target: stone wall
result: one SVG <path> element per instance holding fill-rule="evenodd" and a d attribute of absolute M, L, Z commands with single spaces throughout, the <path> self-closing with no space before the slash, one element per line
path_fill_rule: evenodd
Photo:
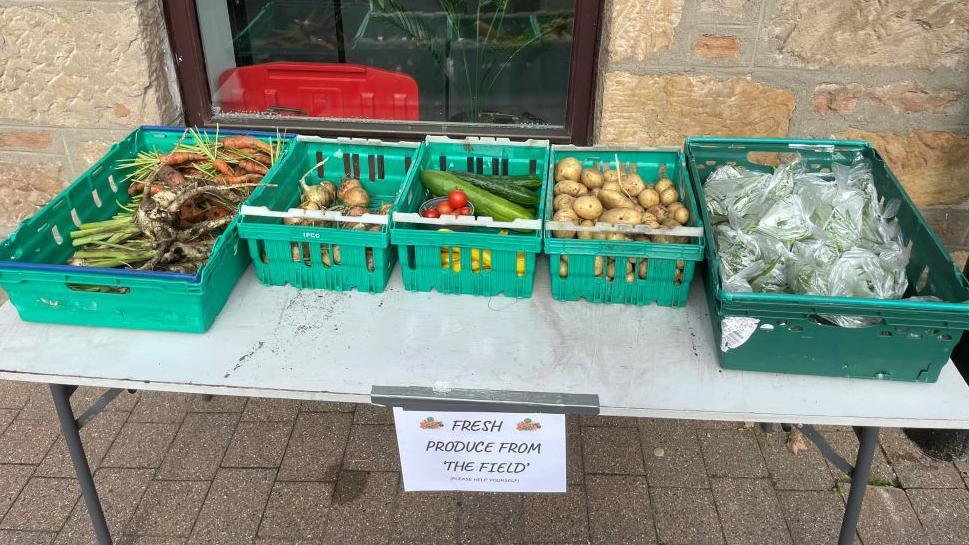
<path fill-rule="evenodd" d="M 883 153 L 945 243 L 953 250 L 969 248 L 969 4 L 966 0 L 722 0 L 607 0 L 600 68 L 596 139 L 598 143 L 649 144 L 678 144 L 688 135 L 827 137 L 861 138 L 871 141 Z"/>
<path fill-rule="evenodd" d="M 107 148 L 137 125 L 178 123 L 180 116 L 177 86 L 173 84 L 169 47 L 160 0 L 12 1 L 0 0 L 0 179 L 0 236 L 4 235 L 99 158 Z"/>

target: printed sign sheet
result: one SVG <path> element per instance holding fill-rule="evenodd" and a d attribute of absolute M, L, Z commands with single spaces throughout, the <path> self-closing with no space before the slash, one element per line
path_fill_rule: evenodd
<path fill-rule="evenodd" d="M 475 412 L 407 411 L 396 406 L 394 412 L 404 487 L 406 491 L 566 492 L 566 435 L 564 414 L 540 414 Z"/>

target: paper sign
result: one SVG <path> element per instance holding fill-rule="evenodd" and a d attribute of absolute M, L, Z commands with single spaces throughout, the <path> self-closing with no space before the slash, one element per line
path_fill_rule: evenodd
<path fill-rule="evenodd" d="M 515 413 L 408 411 L 395 407 L 394 412 L 404 487 L 405 491 L 566 492 L 566 435 L 564 415 Z"/>

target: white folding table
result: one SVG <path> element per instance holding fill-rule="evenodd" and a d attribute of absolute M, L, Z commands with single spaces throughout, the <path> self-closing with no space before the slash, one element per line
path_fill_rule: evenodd
<path fill-rule="evenodd" d="M 552 301 L 547 266 L 540 264 L 532 299 L 492 298 L 405 292 L 396 271 L 385 293 L 334 292 L 260 286 L 250 268 L 208 334 L 187 334 L 23 323 L 10 303 L 0 307 L 0 379 L 48 383 L 99 543 L 109 545 L 111 540 L 78 433 L 79 426 L 121 389 L 151 390 L 243 396 L 374 403 L 412 408 L 545 412 L 667 418 L 856 426 L 860 444 L 839 543 L 852 543 L 880 427 L 969 428 L 969 388 L 950 361 L 934 385 L 720 370 L 701 281 L 696 280 L 686 309 Z M 74 415 L 68 399 L 78 385 L 111 388 L 100 404 L 79 418 Z"/>

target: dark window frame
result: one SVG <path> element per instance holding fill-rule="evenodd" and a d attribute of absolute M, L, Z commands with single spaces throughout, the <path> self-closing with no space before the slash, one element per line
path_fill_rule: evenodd
<path fill-rule="evenodd" d="M 592 135 L 603 3 L 599 0 L 577 0 L 565 129 L 543 128 L 529 129 L 511 125 L 461 124 L 437 122 L 422 123 L 291 119 L 283 118 L 269 120 L 260 117 L 216 116 L 212 114 L 212 102 L 206 73 L 195 0 L 163 0 L 163 8 L 181 96 L 185 122 L 189 126 L 210 127 L 216 125 L 232 128 L 278 128 L 306 134 L 418 140 L 429 134 L 445 134 L 451 136 L 488 136 L 518 138 L 545 138 L 557 143 L 590 144 Z"/>

